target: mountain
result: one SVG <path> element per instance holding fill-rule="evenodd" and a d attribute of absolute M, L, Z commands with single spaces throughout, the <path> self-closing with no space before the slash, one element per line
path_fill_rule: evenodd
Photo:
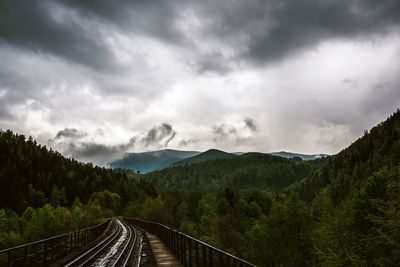
<path fill-rule="evenodd" d="M 203 162 L 208 160 L 223 159 L 233 158 L 238 156 L 237 154 L 229 153 L 219 150 L 215 149 L 211 149 L 204 152 L 194 156 L 179 161 L 172 164 L 174 166 L 181 166 L 189 164 L 193 164 Z"/>
<path fill-rule="evenodd" d="M 254 188 L 262 189 L 272 192 L 278 192 L 284 188 L 310 175 L 317 167 L 311 164 L 312 161 L 301 161 L 259 153 L 246 153 L 240 156 L 217 150 L 209 150 L 195 157 L 176 163 L 171 167 L 145 174 L 142 178 L 162 189 L 183 188 L 191 190 L 200 189 L 206 192 L 214 194 L 222 187 L 230 187 L 239 190 Z"/>
<path fill-rule="evenodd" d="M 331 156 L 327 154 L 315 154 L 311 155 L 288 152 L 282 151 L 280 152 L 278 152 L 266 153 L 270 155 L 278 156 L 286 158 L 291 158 L 298 157 L 302 159 L 303 160 L 313 160 L 322 158 Z"/>
<path fill-rule="evenodd" d="M 337 154 L 329 158 L 328 163 L 309 177 L 294 185 L 290 189 L 298 192 L 303 199 L 310 202 L 322 191 L 327 192 L 334 204 L 338 204 L 345 200 L 359 190 L 360 186 L 364 184 L 368 177 L 383 168 L 392 168 L 400 163 L 400 111 L 397 111 L 385 121 L 372 128 L 369 133 L 367 130 L 364 135 L 354 142 L 348 147 Z"/>
<path fill-rule="evenodd" d="M 317 154 L 311 155 L 295 153 L 287 152 L 283 151 L 279 152 L 266 153 L 256 152 L 239 152 L 229 153 L 219 150 L 215 149 L 211 149 L 207 151 L 192 157 L 187 158 L 183 160 L 173 163 L 172 166 L 181 166 L 187 164 L 193 164 L 203 162 L 208 160 L 233 158 L 239 156 L 244 157 L 242 156 L 257 155 L 269 155 L 281 157 L 289 159 L 297 157 L 301 158 L 303 160 L 308 161 L 325 158 L 330 156 L 326 154 Z"/>
<path fill-rule="evenodd" d="M 174 163 L 183 159 L 195 156 L 201 153 L 196 151 L 185 151 L 166 149 L 162 150 L 148 152 L 138 153 L 128 153 L 121 159 L 114 162 L 110 163 L 110 167 L 114 169 L 117 168 L 123 168 L 141 172 L 142 173 L 146 173 L 152 171 L 161 169 L 169 166 Z"/>

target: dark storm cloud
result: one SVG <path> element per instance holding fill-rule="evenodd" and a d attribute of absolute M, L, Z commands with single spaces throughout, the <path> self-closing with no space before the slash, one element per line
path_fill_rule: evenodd
<path fill-rule="evenodd" d="M 87 135 L 86 133 L 81 132 L 74 128 L 65 128 L 65 129 L 58 132 L 55 138 L 55 139 L 59 139 L 63 137 L 77 139 L 81 138 Z"/>
<path fill-rule="evenodd" d="M 256 132 L 257 130 L 257 128 L 253 119 L 251 118 L 245 118 L 244 122 L 247 128 L 253 132 Z"/>
<path fill-rule="evenodd" d="M 77 1 L 63 0 L 65 4 L 77 11 L 83 16 L 92 16 L 112 24 L 125 31 L 143 35 L 150 36 L 172 43 L 180 43 L 185 39 L 181 32 L 176 27 L 175 21 L 179 16 L 180 7 L 186 4 L 179 1 L 173 1 L 155 0 L 151 1 L 139 0 L 120 0 L 116 2 L 107 0 L 99 0 Z"/>
<path fill-rule="evenodd" d="M 122 0 L 118 1 L 100 0 L 79 1 L 75 0 L 52 1 L 48 0 L 14 0 L 3 2 L 0 11 L 0 41 L 39 53 L 51 54 L 69 61 L 85 65 L 97 70 L 110 72 L 121 71 L 122 66 L 118 64 L 111 48 L 103 39 L 101 32 L 106 28 L 113 28 L 124 33 L 152 37 L 165 43 L 184 47 L 196 52 L 198 48 L 191 40 L 193 36 L 206 40 L 217 40 L 223 45 L 218 49 L 213 49 L 208 53 L 198 52 L 195 56 L 195 68 L 201 74 L 208 71 L 224 74 L 232 69 L 232 62 L 242 59 L 260 63 L 280 60 L 286 56 L 313 46 L 326 39 L 341 38 L 362 38 L 377 34 L 383 34 L 397 27 L 400 21 L 400 0 L 384 0 L 380 1 L 368 0 L 340 0 L 334 1 L 320 0 L 298 1 L 289 0 L 221 1 L 164 1 Z M 201 23 L 201 29 L 198 33 L 190 31 L 186 32 L 178 26 L 180 20 L 185 25 L 185 16 L 193 12 Z M 222 51 L 224 46 L 234 48 L 234 55 L 227 57 Z"/>
<path fill-rule="evenodd" d="M 112 70 L 116 68 L 114 57 L 112 53 L 98 36 L 96 30 L 93 26 L 90 33 L 77 21 L 77 17 L 68 13 L 61 15 L 61 20 L 55 18 L 57 12 L 68 11 L 57 2 L 44 0 L 31 1 L 27 0 L 3 1 L 0 11 L 0 40 L 11 45 L 16 45 L 27 50 L 39 53 L 50 54 L 63 58 L 68 61 L 82 64 L 98 70 Z M 54 10 L 57 8 L 61 10 Z"/>
<path fill-rule="evenodd" d="M 147 147 L 155 145 L 160 145 L 160 141 L 161 142 L 167 138 L 165 142 L 164 146 L 167 146 L 170 141 L 175 137 L 176 133 L 173 129 L 171 125 L 166 123 L 162 123 L 161 125 L 154 127 L 148 131 L 146 135 L 141 139 L 141 141 L 145 147 Z"/>
<path fill-rule="evenodd" d="M 245 46 L 244 52 L 238 55 L 241 59 L 249 59 L 255 62 L 264 62 L 277 61 L 296 52 L 312 47 L 324 40 L 342 38 L 349 39 L 369 37 L 376 34 L 385 34 L 389 31 L 398 30 L 400 19 L 400 0 L 389 0 L 377 1 L 371 0 L 363 1 L 355 0 L 351 1 L 347 0 L 328 1 L 324 0 L 296 1 L 291 0 L 225 1 L 209 1 L 205 4 L 201 2 L 198 7 L 209 20 L 213 21 L 212 26 L 206 29 L 206 33 L 230 45 L 241 47 L 241 44 Z M 243 35 L 244 41 L 234 37 Z"/>

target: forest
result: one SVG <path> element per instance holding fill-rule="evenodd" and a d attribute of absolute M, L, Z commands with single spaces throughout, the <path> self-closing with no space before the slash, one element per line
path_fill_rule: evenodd
<path fill-rule="evenodd" d="M 274 193 L 279 192 L 288 186 L 311 174 L 312 170 L 317 168 L 329 159 L 325 158 L 311 161 L 304 161 L 299 158 L 288 159 L 259 153 L 248 153 L 233 158 L 206 160 L 208 161 L 192 164 L 187 164 L 183 166 L 176 166 L 156 171 L 151 172 L 142 176 L 143 179 L 153 184 L 161 189 L 182 188 L 193 190 L 200 189 L 215 195 L 219 188 L 224 187 L 229 187 L 241 190 L 253 188 L 259 188 Z"/>
<path fill-rule="evenodd" d="M 134 174 L 121 170 L 112 170 L 78 162 L 38 144 L 30 138 L 7 131 L 0 132 L 0 249 L 75 229 L 82 228 L 112 216 L 125 216 L 160 222 L 247 260 L 260 266 L 400 266 L 400 111 L 398 110 L 386 120 L 373 128 L 338 154 L 319 162 L 304 162 L 298 159 L 290 160 L 269 156 L 249 155 L 243 159 L 229 159 L 213 160 L 197 164 L 174 167 L 143 175 Z"/>

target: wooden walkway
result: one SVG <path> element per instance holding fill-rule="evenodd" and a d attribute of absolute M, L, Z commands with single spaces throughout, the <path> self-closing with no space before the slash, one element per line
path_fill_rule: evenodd
<path fill-rule="evenodd" d="M 174 267 L 183 267 L 183 266 L 179 261 L 163 242 L 156 236 L 146 232 L 147 237 L 149 241 L 153 252 L 157 262 L 157 265 L 163 267 L 163 266 Z"/>

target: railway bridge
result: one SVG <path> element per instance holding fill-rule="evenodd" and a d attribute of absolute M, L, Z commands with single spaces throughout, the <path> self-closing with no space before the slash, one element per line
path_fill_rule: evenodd
<path fill-rule="evenodd" d="M 105 267 L 128 266 L 143 267 L 170 266 L 176 267 L 187 266 L 206 267 L 210 266 L 219 267 L 238 266 L 256 266 L 250 263 L 198 240 L 183 233 L 174 230 L 162 224 L 142 220 L 126 218 L 122 220 L 117 219 L 109 220 L 89 228 L 74 232 L 64 234 L 0 251 L 0 266 L 92 266 Z"/>

